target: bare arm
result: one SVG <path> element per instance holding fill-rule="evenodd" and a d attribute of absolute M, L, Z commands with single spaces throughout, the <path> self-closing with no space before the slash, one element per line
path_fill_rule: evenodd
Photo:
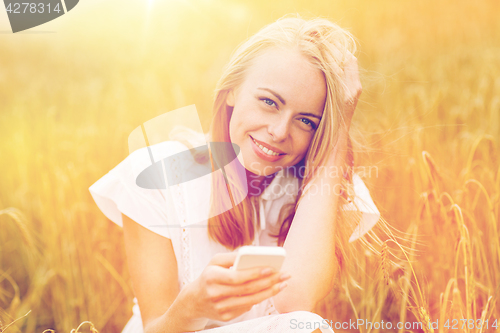
<path fill-rule="evenodd" d="M 292 274 L 288 288 L 274 298 L 276 308 L 280 313 L 300 310 L 313 311 L 316 303 L 322 299 L 329 293 L 336 270 L 335 243 L 335 228 L 338 227 L 337 218 L 338 196 L 342 176 L 330 177 L 330 171 L 319 176 L 310 183 L 311 189 L 301 200 L 284 244 L 287 255 L 281 271 Z M 356 60 L 354 56 L 352 61 L 346 68 L 347 84 L 351 89 L 348 97 L 345 117 L 346 123 L 341 128 L 337 144 L 329 156 L 325 166 L 340 169 L 344 164 L 348 134 L 351 118 L 361 91 L 361 87 L 358 76 Z"/>
<path fill-rule="evenodd" d="M 333 192 L 338 191 L 341 177 L 319 177 L 312 184 L 311 191 L 303 197 L 299 205 L 284 244 L 287 253 L 287 257 L 281 271 L 290 273 L 292 277 L 289 281 L 289 287 L 282 293 L 274 297 L 276 309 L 280 313 L 300 310 L 313 311 L 316 303 L 327 295 L 331 287 L 336 270 L 335 245 L 334 237 L 338 202 L 338 196 Z M 342 159 L 341 154 L 337 154 L 336 159 L 339 166 Z"/>
<path fill-rule="evenodd" d="M 128 265 L 131 276 L 134 292 L 137 297 L 143 323 L 144 332 L 183 332 L 188 318 L 184 318 L 183 314 L 187 314 L 185 310 L 179 312 L 178 307 L 171 307 L 179 293 L 177 273 L 177 264 L 171 241 L 145 228 L 126 216 L 122 214 L 123 222 L 124 238 L 127 256 Z M 168 322 L 168 325 L 162 324 Z"/>
<path fill-rule="evenodd" d="M 171 241 L 145 228 L 126 216 L 122 214 L 123 221 L 124 237 L 128 264 L 133 286 L 134 292 L 138 300 L 145 333 L 166 333 L 189 332 L 203 329 L 208 319 L 228 321 L 250 310 L 252 306 L 280 292 L 283 281 L 290 278 L 272 270 L 262 271 L 265 267 L 254 268 L 242 271 L 229 270 L 236 256 L 236 252 L 216 254 L 202 273 L 196 280 L 188 284 L 180 291 L 178 285 L 178 277 L 177 263 Z"/>

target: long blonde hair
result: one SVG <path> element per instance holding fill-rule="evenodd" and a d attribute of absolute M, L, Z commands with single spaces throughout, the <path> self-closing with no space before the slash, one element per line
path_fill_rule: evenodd
<path fill-rule="evenodd" d="M 316 170 L 324 161 L 329 150 L 336 144 L 338 130 L 344 120 L 342 116 L 346 86 L 344 82 L 342 69 L 349 54 L 354 54 L 356 49 L 354 39 L 348 32 L 326 19 L 318 18 L 307 20 L 297 17 L 284 17 L 268 25 L 240 45 L 233 54 L 216 86 L 212 121 L 210 129 L 210 142 L 230 142 L 229 125 L 233 108 L 226 105 L 226 98 L 229 92 L 239 86 L 245 78 L 246 70 L 251 66 L 252 60 L 267 50 L 277 47 L 296 49 L 324 74 L 327 92 L 323 116 L 312 140 L 308 151 L 302 162 L 305 166 L 305 171 L 301 180 L 301 188 L 305 188 L 313 175 L 311 170 Z M 220 193 L 228 187 L 220 177 L 213 177 L 211 204 L 214 214 L 208 221 L 208 232 L 211 239 L 231 249 L 244 245 L 251 244 L 255 236 L 254 222 L 256 218 L 252 205 L 255 199 L 241 196 L 245 189 L 245 184 L 237 184 L 239 180 L 229 176 L 233 186 L 229 191 L 236 197 L 240 195 L 241 201 L 232 208 L 221 214 L 215 212 L 228 203 L 227 199 L 221 198 Z M 278 245 L 282 246 L 292 222 L 294 215 L 302 194 L 300 189 L 295 204 L 283 206 L 278 217 L 281 227 L 279 234 L 274 236 L 278 238 Z M 345 256 L 344 251 L 348 237 L 354 228 L 356 222 L 352 221 L 351 225 L 342 224 L 342 228 L 337 228 L 337 256 L 341 265 Z M 352 149 L 349 141 L 348 160 L 352 161 Z M 345 185 L 353 180 L 350 174 L 344 179 Z M 344 196 L 339 201 L 339 206 L 348 197 Z M 241 194 L 233 194 L 239 190 Z"/>

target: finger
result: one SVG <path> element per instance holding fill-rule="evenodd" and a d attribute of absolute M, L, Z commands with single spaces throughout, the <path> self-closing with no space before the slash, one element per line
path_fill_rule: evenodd
<path fill-rule="evenodd" d="M 209 263 L 209 265 L 213 265 L 220 266 L 228 268 L 232 266 L 237 256 L 237 252 L 233 252 L 229 253 L 218 253 L 212 257 L 212 258 Z"/>
<path fill-rule="evenodd" d="M 231 297 L 224 299 L 219 302 L 219 307 L 222 309 L 230 309 L 247 308 L 259 303 L 269 298 L 274 296 L 283 290 L 287 287 L 287 282 L 280 282 L 282 283 L 275 284 L 271 287 L 263 290 L 257 293 L 250 295 Z"/>
<path fill-rule="evenodd" d="M 245 313 L 249 311 L 250 311 L 251 307 L 249 308 L 242 307 L 238 308 L 235 308 L 221 316 L 221 320 L 224 321 L 229 321 L 240 316 Z"/>
<path fill-rule="evenodd" d="M 217 298 L 217 300 L 230 297 L 251 295 L 256 294 L 273 286 L 289 279 L 291 275 L 287 274 L 278 272 L 268 277 L 260 278 L 256 279 L 240 285 L 218 285 L 218 291 L 219 295 Z"/>
<path fill-rule="evenodd" d="M 349 95 L 351 95 L 347 97 L 354 97 L 360 94 L 357 93 L 360 93 L 361 89 L 361 85 L 359 77 L 359 71 L 358 67 L 357 62 L 356 60 L 351 61 L 353 62 L 348 63 L 344 69 L 344 77 L 346 85 L 349 89 Z"/>
<path fill-rule="evenodd" d="M 359 76 L 359 72 L 357 60 L 354 56 L 352 58 L 347 61 L 344 67 L 344 72 L 346 76 L 347 79 L 350 79 L 355 78 Z"/>
<path fill-rule="evenodd" d="M 356 59 L 356 58 L 353 53 L 352 53 L 348 50 L 346 51 L 347 57 L 347 59 L 354 60 L 352 59 Z"/>
<path fill-rule="evenodd" d="M 272 275 L 275 271 L 270 267 L 262 266 L 260 267 L 255 267 L 250 269 L 240 270 L 218 269 L 214 269 L 214 281 L 221 284 L 228 285 L 240 285 L 248 282 L 253 280 Z"/>
<path fill-rule="evenodd" d="M 290 275 L 285 273 L 278 272 L 266 278 L 257 279 L 246 283 L 236 287 L 235 292 L 237 296 L 245 296 L 255 294 L 272 287 L 277 284 L 280 284 L 290 278 Z"/>

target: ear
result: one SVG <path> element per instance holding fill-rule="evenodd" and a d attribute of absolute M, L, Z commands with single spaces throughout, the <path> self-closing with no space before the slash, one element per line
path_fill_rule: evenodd
<path fill-rule="evenodd" d="M 226 104 L 229 106 L 234 107 L 234 89 L 231 89 L 228 93 L 226 99 Z"/>

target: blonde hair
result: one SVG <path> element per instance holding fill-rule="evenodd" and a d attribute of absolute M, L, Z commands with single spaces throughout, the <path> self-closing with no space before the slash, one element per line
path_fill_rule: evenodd
<path fill-rule="evenodd" d="M 343 122 L 343 107 L 347 88 L 343 79 L 343 67 L 349 56 L 355 53 L 356 49 L 354 38 L 345 30 L 328 20 L 321 18 L 306 20 L 299 17 L 283 17 L 263 28 L 244 42 L 235 50 L 216 87 L 213 109 L 214 113 L 210 129 L 210 142 L 231 142 L 229 135 L 229 124 L 233 108 L 226 105 L 226 98 L 229 92 L 242 84 L 247 70 L 255 58 L 269 49 L 279 47 L 297 50 L 324 74 L 327 92 L 323 116 L 311 142 L 309 149 L 304 159 L 305 171 L 301 184 L 303 189 L 313 177 L 312 170 L 316 170 L 324 161 L 329 151 L 336 143 L 338 130 Z M 243 245 L 251 244 L 255 236 L 254 221 L 260 214 L 254 214 L 253 205 L 256 198 L 244 197 L 240 203 L 221 214 L 216 213 L 208 221 L 209 238 L 232 250 Z M 346 256 L 347 240 L 357 223 L 353 218 L 346 222 L 339 208 L 338 223 L 342 222 L 342 228 L 336 228 L 336 252 L 339 264 L 342 268 Z M 235 197 L 242 194 L 236 192 L 245 188 L 245 184 L 238 184 L 238 179 L 228 176 L 234 186 L 230 190 L 220 177 L 213 177 L 211 204 L 213 212 L 228 203 L 220 194 L 226 187 Z M 279 216 L 281 227 L 279 234 L 274 236 L 278 238 L 278 245 L 282 246 L 286 237 L 302 194 L 300 189 L 296 202 L 282 207 Z M 349 140 L 347 157 L 352 171 L 352 148 Z M 348 175 L 344 180 L 344 185 L 352 182 L 352 175 Z M 346 203 L 347 196 L 341 196 L 338 204 Z"/>

